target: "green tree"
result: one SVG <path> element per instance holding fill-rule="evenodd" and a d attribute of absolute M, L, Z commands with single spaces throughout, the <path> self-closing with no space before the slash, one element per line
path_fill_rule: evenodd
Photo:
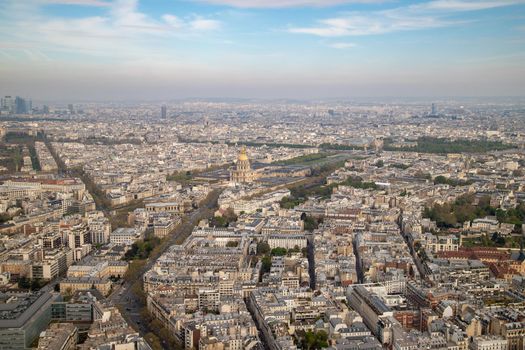
<path fill-rule="evenodd" d="M 315 229 L 317 229 L 319 225 L 319 222 L 314 218 L 312 216 L 306 215 L 303 220 L 304 224 L 304 229 L 311 232 L 312 231 Z"/>
<path fill-rule="evenodd" d="M 226 219 L 228 223 L 236 222 L 238 218 L 238 216 L 237 216 L 232 208 L 228 208 L 224 213 L 223 215 L 225 219 Z"/>
<path fill-rule="evenodd" d="M 5 213 L 0 213 L 0 223 L 4 223 L 10 220 L 11 220 L 11 216 L 9 214 Z"/>
<path fill-rule="evenodd" d="M 277 247 L 271 250 L 271 255 L 274 256 L 285 256 L 287 253 L 287 248 Z"/>
<path fill-rule="evenodd" d="M 286 209 L 292 209 L 298 205 L 306 201 L 306 198 L 303 197 L 303 199 L 299 199 L 294 196 L 286 196 L 281 199 L 280 203 L 279 203 L 281 208 Z"/>
<path fill-rule="evenodd" d="M 303 338 L 301 342 L 304 349 L 317 350 L 329 347 L 328 346 L 328 335 L 325 331 L 321 330 L 317 332 L 308 331 L 299 335 Z"/>
<path fill-rule="evenodd" d="M 228 223 L 225 217 L 221 216 L 215 216 L 211 219 L 210 224 L 211 226 L 216 227 L 227 227 L 228 225 Z"/>
<path fill-rule="evenodd" d="M 496 150 L 502 150 L 516 148 L 515 145 L 504 144 L 498 141 L 489 141 L 485 139 L 477 140 L 463 139 L 455 140 L 451 140 L 443 138 L 425 137 L 420 137 L 417 141 L 417 147 L 394 147 L 392 139 L 385 139 L 383 149 L 387 151 L 401 151 L 427 153 L 437 153 L 441 154 L 450 153 L 483 153 Z"/>
<path fill-rule="evenodd" d="M 259 242 L 257 245 L 257 255 L 265 255 L 269 253 L 270 253 L 271 249 L 268 243 L 266 242 Z"/>
<path fill-rule="evenodd" d="M 270 272 L 271 266 L 272 265 L 271 261 L 271 257 L 269 256 L 264 256 L 261 261 L 262 261 L 262 266 L 261 271 L 262 273 L 266 273 Z"/>
<path fill-rule="evenodd" d="M 31 280 L 25 277 L 20 277 L 18 281 L 18 288 L 23 289 L 30 289 L 31 287 Z"/>
<path fill-rule="evenodd" d="M 447 183 L 447 178 L 441 175 L 434 178 L 434 184 L 447 184 L 448 182 Z"/>

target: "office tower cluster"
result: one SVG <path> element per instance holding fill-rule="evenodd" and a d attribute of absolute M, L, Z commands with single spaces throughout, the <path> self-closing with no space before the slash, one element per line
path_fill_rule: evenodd
<path fill-rule="evenodd" d="M 26 114 L 31 113 L 32 109 L 32 103 L 31 99 L 27 99 L 17 96 L 16 97 L 10 96 L 6 96 L 0 99 L 0 112 L 3 114 Z"/>

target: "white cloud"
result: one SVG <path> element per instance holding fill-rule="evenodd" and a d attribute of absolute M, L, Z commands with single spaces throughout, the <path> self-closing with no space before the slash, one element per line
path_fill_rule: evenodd
<path fill-rule="evenodd" d="M 193 0 L 195 1 L 240 8 L 276 8 L 299 7 L 327 7 L 346 4 L 367 3 L 381 3 L 386 0 Z"/>
<path fill-rule="evenodd" d="M 220 28 L 220 22 L 214 19 L 193 15 L 186 17 L 180 17 L 167 13 L 157 18 L 139 11 L 138 0 L 114 0 L 109 7 L 103 7 L 104 11 L 101 15 L 77 18 L 57 17 L 50 17 L 42 13 L 39 6 L 44 2 L 85 4 L 89 3 L 93 5 L 101 1 L 87 0 L 37 0 L 27 1 L 23 7 L 17 0 L 12 0 L 4 3 L 4 17 L 0 18 L 0 33 L 13 33 L 11 38 L 7 38 L 3 41 L 15 50 L 21 50 L 8 43 L 23 42 L 27 43 L 35 50 L 54 52 L 68 52 L 72 54 L 88 54 L 96 56 L 112 58 L 119 57 L 123 59 L 146 56 L 154 52 L 170 51 L 171 47 L 161 44 L 172 38 L 178 39 L 195 38 Z"/>
<path fill-rule="evenodd" d="M 114 28 L 119 29 L 132 29 L 138 32 L 154 34 L 158 33 L 159 34 L 166 31 L 167 29 L 162 22 L 157 21 L 143 13 L 138 11 L 138 0 L 116 0 L 114 4 L 111 7 L 112 20 Z"/>
<path fill-rule="evenodd" d="M 473 1 L 465 0 L 436 0 L 425 4 L 411 6 L 411 8 L 416 9 L 440 10 L 445 11 L 472 11 L 488 9 L 504 6 L 507 6 L 516 4 L 523 3 L 523 1 L 515 0 L 501 0 L 495 1 L 477 0 Z"/>
<path fill-rule="evenodd" d="M 478 1 L 458 0 L 436 0 L 430 2 L 379 11 L 374 11 L 366 13 L 356 12 L 345 13 L 338 17 L 319 20 L 315 26 L 290 28 L 289 32 L 294 33 L 309 34 L 324 37 L 338 37 L 382 34 L 392 32 L 444 27 L 454 25 L 462 22 L 450 18 L 454 13 L 481 10 L 513 5 L 525 2 L 521 0 Z"/>
<path fill-rule="evenodd" d="M 44 4 L 50 4 L 71 5 L 92 6 L 99 7 L 106 7 L 111 5 L 111 3 L 107 1 L 95 0 L 42 0 L 43 5 Z"/>
<path fill-rule="evenodd" d="M 168 14 L 166 14 L 162 16 L 162 19 L 169 25 L 175 28 L 183 28 L 184 26 L 184 21 L 179 18 L 176 16 Z"/>
<path fill-rule="evenodd" d="M 328 45 L 329 47 L 337 49 L 346 49 L 353 48 L 357 46 L 355 43 L 343 42 L 336 42 L 338 43 L 333 43 Z"/>
<path fill-rule="evenodd" d="M 190 20 L 189 24 L 192 29 L 199 31 L 203 31 L 216 30 L 220 28 L 221 24 L 219 21 L 215 20 L 199 18 L 196 19 L 191 21 Z"/>
<path fill-rule="evenodd" d="M 289 29 L 290 32 L 295 33 L 311 34 L 316 36 L 329 37 L 357 36 L 382 34 L 390 32 L 442 27 L 452 24 L 452 21 L 448 21 L 428 16 L 414 17 L 395 17 L 385 13 L 377 13 L 368 15 L 348 15 L 344 17 L 340 17 L 320 20 L 318 26 L 293 28 Z"/>

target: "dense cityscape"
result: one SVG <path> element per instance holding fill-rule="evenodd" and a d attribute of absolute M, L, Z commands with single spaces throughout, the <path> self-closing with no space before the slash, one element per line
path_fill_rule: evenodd
<path fill-rule="evenodd" d="M 6 96 L 1 99 L 0 272 L 0 349 L 364 349 L 524 349 L 525 325 L 525 171 L 525 130 L 523 101 L 506 99 L 421 102 L 263 102 L 252 100 L 232 102 L 185 101 L 162 104 L 106 104 L 100 103 L 37 105 L 24 98 Z"/>
<path fill-rule="evenodd" d="M 525 0 L 0 0 L 0 350 L 525 350 Z"/>

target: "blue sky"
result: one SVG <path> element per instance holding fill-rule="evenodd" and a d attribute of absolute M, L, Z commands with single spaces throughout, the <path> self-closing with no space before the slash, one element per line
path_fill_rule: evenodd
<path fill-rule="evenodd" d="M 37 99 L 92 100 L 132 99 L 163 100 L 190 97 L 329 98 L 348 98 L 368 96 L 525 96 L 525 0 L 434 0 L 430 1 L 356 0 L 0 0 L 0 93 L 27 96 Z"/>

